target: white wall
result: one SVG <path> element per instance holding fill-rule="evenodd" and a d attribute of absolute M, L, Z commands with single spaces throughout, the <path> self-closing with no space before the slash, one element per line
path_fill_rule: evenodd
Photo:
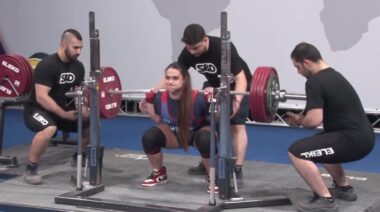
<path fill-rule="evenodd" d="M 311 42 L 317 46 L 328 63 L 346 76 L 356 88 L 366 108 L 380 108 L 380 99 L 376 95 L 378 76 L 376 68 L 380 66 L 380 40 L 378 36 L 380 32 L 380 0 L 315 0 L 311 1 L 297 0 L 269 0 L 263 1 L 251 0 L 94 0 L 0 0 L 0 38 L 7 52 L 20 54 L 28 57 L 38 51 L 52 53 L 57 50 L 61 33 L 67 28 L 76 28 L 83 34 L 85 47 L 80 58 L 88 70 L 90 65 L 88 13 L 93 10 L 96 15 L 96 28 L 100 30 L 101 60 L 102 66 L 111 66 L 116 69 L 123 82 L 123 89 L 131 89 L 150 88 L 156 84 L 162 76 L 164 67 L 176 58 L 183 46 L 180 40 L 184 26 L 195 21 L 202 24 L 211 35 L 220 35 L 220 11 L 228 11 L 228 27 L 231 32 L 231 39 L 237 47 L 240 54 L 247 62 L 253 72 L 258 65 L 271 65 L 277 68 L 280 78 L 281 87 L 289 92 L 304 93 L 304 79 L 296 73 L 289 59 L 289 55 L 294 46 L 301 41 Z M 197 73 L 192 73 L 195 88 L 200 86 L 205 79 Z"/>

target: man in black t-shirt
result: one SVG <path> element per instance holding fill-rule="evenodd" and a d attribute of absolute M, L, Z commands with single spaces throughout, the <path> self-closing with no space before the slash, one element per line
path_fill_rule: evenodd
<path fill-rule="evenodd" d="M 77 132 L 77 111 L 74 102 L 66 97 L 65 93 L 79 86 L 84 79 L 85 72 L 83 64 L 77 60 L 83 47 L 82 38 L 79 32 L 73 29 L 69 29 L 64 31 L 61 37 L 61 43 L 57 53 L 51 55 L 45 58 L 39 63 L 34 72 L 34 78 L 31 95 L 25 105 L 24 116 L 25 123 L 27 127 L 36 133 L 32 141 L 29 153 L 29 160 L 24 173 L 24 181 L 30 184 L 41 184 L 41 177 L 37 171 L 38 165 L 38 161 L 46 149 L 51 139 L 56 133 L 58 129 L 68 132 Z M 84 118 L 82 145 L 84 148 L 89 142 L 89 120 L 88 122 L 89 112 L 88 108 L 84 103 L 83 108 L 83 120 Z"/>
<path fill-rule="evenodd" d="M 357 197 L 352 186 L 350 185 L 340 164 L 358 160 L 370 153 L 374 146 L 374 134 L 373 129 L 366 115 L 360 99 L 352 85 L 338 72 L 333 69 L 326 64 L 317 48 L 310 44 L 306 43 L 300 43 L 294 49 L 291 54 L 291 58 L 299 74 L 303 75 L 307 80 L 305 85 L 306 93 L 306 106 L 304 114 L 296 114 L 288 112 L 288 121 L 290 125 L 308 128 L 313 128 L 323 124 L 323 131 L 313 136 L 298 140 L 289 147 L 289 157 L 298 173 L 299 173 L 309 186 L 314 194 L 314 198 L 310 201 L 305 203 L 301 203 L 297 206 L 298 211 L 338 211 L 338 207 L 335 202 L 335 197 L 347 201 L 355 201 Z M 326 186 L 318 168 L 317 163 L 321 163 L 334 180 L 334 185 L 331 189 Z"/>
<path fill-rule="evenodd" d="M 190 24 L 185 28 L 182 40 L 184 42 L 185 46 L 178 58 L 178 62 L 182 64 L 187 68 L 193 67 L 198 72 L 206 77 L 209 86 L 214 87 L 220 87 L 221 63 L 221 38 L 206 35 L 203 27 L 198 24 Z M 245 124 L 247 120 L 249 111 L 249 96 L 235 95 L 231 97 L 231 118 L 230 122 L 231 126 L 231 132 L 233 144 L 233 153 L 236 160 L 236 164 L 235 169 L 237 176 L 239 186 L 242 186 L 243 182 L 242 177 L 242 168 L 248 143 L 248 138 Z M 252 76 L 247 64 L 240 56 L 232 42 L 230 48 L 231 52 L 231 73 L 233 76 L 233 82 L 231 85 L 231 90 L 240 92 L 244 92 L 249 90 Z"/>

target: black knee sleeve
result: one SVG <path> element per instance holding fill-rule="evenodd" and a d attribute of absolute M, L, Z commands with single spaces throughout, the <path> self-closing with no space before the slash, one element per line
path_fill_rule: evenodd
<path fill-rule="evenodd" d="M 205 130 L 199 130 L 194 136 L 194 142 L 200 153 L 203 158 L 210 158 L 210 142 L 211 144 L 210 133 L 212 132 Z M 217 143 L 215 138 L 215 154 L 218 154 L 218 149 L 216 143 Z"/>
<path fill-rule="evenodd" d="M 147 154 L 155 154 L 161 151 L 161 148 L 166 146 L 166 140 L 165 136 L 161 130 L 157 127 L 151 127 L 151 128 L 145 131 L 142 137 L 142 143 L 144 151 Z"/>

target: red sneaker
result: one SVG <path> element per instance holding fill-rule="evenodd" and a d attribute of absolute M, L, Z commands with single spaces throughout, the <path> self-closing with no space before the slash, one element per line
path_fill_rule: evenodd
<path fill-rule="evenodd" d="M 152 187 L 157 185 L 158 184 L 163 184 L 167 182 L 167 178 L 166 167 L 163 167 L 159 170 L 153 169 L 153 170 L 150 176 L 148 176 L 146 180 L 143 181 L 142 186 L 148 187 Z"/>

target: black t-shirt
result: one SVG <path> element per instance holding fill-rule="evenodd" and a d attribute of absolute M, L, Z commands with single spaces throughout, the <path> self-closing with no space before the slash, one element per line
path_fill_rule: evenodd
<path fill-rule="evenodd" d="M 306 106 L 306 111 L 317 108 L 323 108 L 323 127 L 326 132 L 337 131 L 341 131 L 347 135 L 352 136 L 361 136 L 366 135 L 372 137 L 373 135 L 373 129 L 366 115 L 359 97 L 350 83 L 338 72 L 331 68 L 327 68 L 310 77 L 306 82 L 305 86 L 307 99 Z"/>
<path fill-rule="evenodd" d="M 192 67 L 197 71 L 205 76 L 208 81 L 210 86 L 215 87 L 219 87 L 220 85 L 221 65 L 221 39 L 217 37 L 208 36 L 209 40 L 209 46 L 208 51 L 198 57 L 191 55 L 189 51 L 185 47 L 182 51 L 178 58 L 178 62 L 188 68 Z M 231 72 L 234 76 L 238 74 L 243 70 L 247 79 L 247 90 L 251 89 L 250 88 L 250 84 L 252 76 L 248 66 L 244 60 L 240 57 L 235 47 L 231 41 Z M 235 86 L 234 82 L 231 86 L 232 91 Z"/>
<path fill-rule="evenodd" d="M 34 84 L 41 84 L 47 86 L 51 88 L 49 95 L 58 105 L 64 109 L 69 109 L 67 103 L 71 101 L 71 98 L 66 98 L 65 93 L 69 91 L 76 86 L 79 86 L 84 79 L 85 71 L 83 64 L 79 61 L 74 61 L 67 63 L 62 62 L 59 58 L 58 54 L 56 53 L 43 59 L 38 65 L 34 71 L 34 76 L 32 90 L 31 94 L 25 106 L 44 108 L 37 103 Z"/>

